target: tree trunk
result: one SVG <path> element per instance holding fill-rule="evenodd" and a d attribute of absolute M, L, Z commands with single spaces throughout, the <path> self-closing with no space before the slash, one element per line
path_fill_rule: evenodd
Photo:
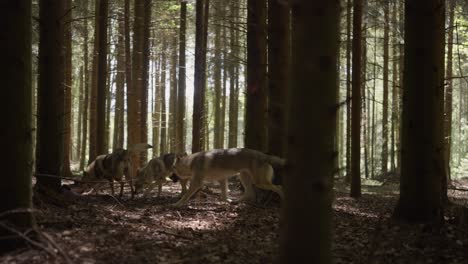
<path fill-rule="evenodd" d="M 222 148 L 221 135 L 221 130 L 224 129 L 221 125 L 221 110 L 222 82 L 221 78 L 222 70 L 222 61 L 221 54 L 222 56 L 221 47 L 221 26 L 219 22 L 217 25 L 214 25 L 214 40 L 213 69 L 214 99 L 213 103 L 214 121 L 214 149 Z M 225 3 L 221 3 L 221 1 L 215 1 L 214 11 L 216 12 L 216 16 L 220 17 L 220 12 L 221 6 Z"/>
<path fill-rule="evenodd" d="M 175 152 L 176 138 L 176 122 L 177 118 L 176 114 L 177 104 L 177 45 L 177 37 L 174 35 L 171 47 L 171 60 L 170 83 L 170 87 L 169 110 L 169 124 L 168 129 L 169 135 L 168 140 L 169 138 L 169 152 Z"/>
<path fill-rule="evenodd" d="M 238 116 L 238 90 L 236 85 L 238 81 L 238 65 L 237 61 L 239 57 L 238 34 L 239 36 L 238 29 L 234 26 L 230 26 L 230 46 L 231 52 L 229 66 L 230 87 L 229 106 L 229 113 L 228 146 L 230 148 L 237 147 L 237 138 Z M 232 1 L 230 6 L 231 16 L 233 20 L 233 24 L 237 26 L 237 21 L 239 14 L 239 9 L 235 1 Z"/>
<path fill-rule="evenodd" d="M 98 59 L 99 37 L 99 6 L 100 0 L 95 0 L 95 8 L 94 12 L 95 16 L 94 21 L 93 61 L 92 62 L 92 77 L 91 86 L 89 118 L 89 157 L 88 164 L 92 162 L 97 156 L 97 121 L 97 98 L 98 76 Z"/>
<path fill-rule="evenodd" d="M 155 65 L 156 73 L 154 79 L 155 86 L 154 91 L 154 96 L 153 123 L 152 121 L 153 127 L 153 157 L 157 157 L 161 154 L 159 149 L 160 143 L 161 116 L 161 104 L 162 100 L 160 95 L 161 91 L 161 84 L 158 73 L 161 73 L 162 61 L 158 54 L 158 59 L 155 58 Z"/>
<path fill-rule="evenodd" d="M 99 155 L 107 153 L 104 142 L 106 129 L 105 128 L 106 97 L 107 55 L 107 30 L 108 8 L 108 0 L 99 0 L 99 26 L 98 49 L 98 67 L 97 76 L 98 74 L 97 83 L 97 117 L 96 121 L 97 125 L 96 133 L 96 146 L 97 154 Z"/>
<path fill-rule="evenodd" d="M 64 125 L 64 102 L 65 50 L 63 49 L 64 39 L 64 25 L 63 16 L 65 11 L 64 6 L 64 1 L 60 0 L 40 0 L 40 31 L 39 54 L 39 75 L 38 98 L 38 139 L 36 149 L 36 175 L 45 174 L 60 176 L 64 156 L 63 149 L 64 137 L 63 133 Z M 38 189 L 47 189 L 58 192 L 61 185 L 61 180 L 57 178 L 45 177 L 38 177 L 36 185 Z"/>
<path fill-rule="evenodd" d="M 396 25 L 397 21 L 397 3 L 393 3 L 392 14 L 392 20 L 395 25 L 392 36 L 392 63 L 393 67 L 392 72 L 393 76 L 392 85 L 392 101 L 391 124 L 391 151 L 390 149 L 391 157 L 391 171 L 396 174 L 396 157 L 398 154 L 396 148 L 396 142 L 399 128 L 399 124 L 398 113 L 399 112 L 398 105 L 398 45 Z"/>
<path fill-rule="evenodd" d="M 268 83 L 269 101 L 268 122 L 269 126 L 268 131 L 268 152 L 281 157 L 285 157 L 286 153 L 287 139 L 287 120 L 289 76 L 289 72 L 283 69 L 289 68 L 289 60 L 290 40 L 289 29 L 290 25 L 289 12 L 289 6 L 282 2 L 275 0 L 268 0 L 268 76 L 269 78 Z"/>
<path fill-rule="evenodd" d="M 89 6 L 88 4 L 88 0 L 83 0 L 83 6 L 85 11 L 83 21 L 83 30 L 84 38 L 83 43 L 84 79 L 84 95 L 82 123 L 83 123 L 82 134 L 81 148 L 80 167 L 80 171 L 84 169 L 86 155 L 86 151 L 88 130 L 88 120 L 89 98 L 89 67 L 88 63 L 89 59 L 88 48 L 88 19 L 87 21 L 88 12 L 87 11 Z"/>
<path fill-rule="evenodd" d="M 266 58 L 267 52 L 266 31 L 266 0 L 247 0 L 247 78 L 246 101 L 245 128 L 245 132 L 244 139 L 245 147 L 262 151 L 267 151 L 268 143 L 267 105 Z"/>
<path fill-rule="evenodd" d="M 443 209 L 441 201 L 442 188 L 441 183 L 444 176 L 443 129 L 443 119 L 444 99 L 443 86 L 444 82 L 445 0 L 410 0 L 405 2 L 405 53 L 402 128 L 402 153 L 400 197 L 394 214 L 396 218 L 412 222 L 420 223 L 438 221 L 442 221 Z"/>
<path fill-rule="evenodd" d="M 150 29 L 152 9 L 152 0 L 144 0 L 144 10 L 143 14 L 144 16 L 142 52 L 142 74 L 141 72 L 142 79 L 140 85 L 141 92 L 140 95 L 140 126 L 141 124 L 140 133 L 140 142 L 136 143 L 146 143 L 148 140 L 148 126 L 147 122 L 148 108 L 148 96 L 149 74 L 150 52 Z M 143 166 L 147 161 L 148 153 L 146 149 L 143 151 L 141 151 L 140 157 L 140 162 L 139 166 Z"/>
<path fill-rule="evenodd" d="M 282 228 L 280 263 L 332 263 L 331 244 L 331 213 L 333 176 L 335 171 L 334 160 L 334 143 L 336 130 L 337 102 L 337 73 L 336 68 L 339 32 L 338 28 L 339 14 L 339 1 L 317 1 L 300 0 L 292 2 L 292 28 L 294 32 L 292 40 L 292 84 L 289 129 L 290 133 L 287 158 L 288 162 L 288 177 L 283 178 L 285 194 Z M 314 173 L 310 174 L 310 168 L 314 168 Z M 302 205 L 307 204 L 307 211 Z M 304 115 L 305 110 L 308 114 Z"/>
<path fill-rule="evenodd" d="M 124 15 L 120 11 L 118 22 L 118 27 L 117 48 L 116 46 L 117 53 L 116 57 L 117 63 L 116 84 L 115 107 L 114 126 L 113 145 L 113 149 L 123 148 L 124 132 L 124 97 L 125 75 L 125 57 L 124 34 L 125 34 Z"/>
<path fill-rule="evenodd" d="M 31 194 L 32 154 L 33 147 L 32 142 L 33 125 L 32 120 L 32 112 L 31 53 L 31 1 L 23 0 L 8 0 L 0 2 L 0 23 L 2 27 L 0 34 L 0 39 L 9 41 L 0 41 L 0 47 L 4 54 L 0 62 L 0 74 L 2 82 L 2 95 L 4 99 L 0 106 L 1 120 L 9 126 L 0 130 L 0 137 L 2 150 L 9 154 L 3 156 L 1 164 L 2 168 L 0 191 L 0 212 L 3 223 L 21 232 L 28 230 L 34 225 L 33 216 L 28 210 L 32 208 Z M 24 239 L 0 227 L 0 253 L 15 249 L 24 244 Z M 43 38 L 61 38 L 60 31 L 61 27 L 58 22 L 56 27 L 45 28 L 43 24 L 41 28 L 41 38 L 45 43 L 41 43 L 41 70 L 45 74 L 44 49 L 43 44 L 54 45 Z M 48 19 L 43 18 L 42 22 L 49 26 L 50 21 L 61 13 L 60 5 L 45 6 L 45 4 L 52 1 L 40 1 L 41 14 L 51 11 L 48 15 Z M 50 74 L 41 78 L 42 82 L 41 91 L 45 88 L 43 84 L 47 77 L 60 80 L 61 76 L 54 76 Z M 59 63 L 59 52 L 50 57 L 52 62 Z M 45 165 L 45 161 L 47 157 L 43 157 L 41 165 Z M 42 148 L 44 141 L 48 138 L 42 138 Z M 55 87 L 51 86 L 46 88 L 51 90 Z M 47 100 L 56 100 L 52 96 Z M 42 152 L 45 156 L 45 151 L 43 147 Z M 59 88 L 60 82 L 55 84 Z M 48 107 L 53 108 L 57 106 L 53 105 Z M 42 127 L 44 132 L 47 127 Z M 54 141 L 59 148 L 59 143 Z M 45 10 L 46 6 L 51 10 Z M 40 123 L 44 124 L 44 118 Z M 62 161 L 58 158 L 57 163 Z M 50 29 L 46 33 L 45 29 Z M 62 41 L 58 41 L 59 46 Z"/>
<path fill-rule="evenodd" d="M 126 89 L 127 97 L 127 148 L 136 140 L 138 140 L 134 138 L 134 130 L 137 123 L 137 111 L 138 113 L 136 95 L 133 88 L 132 69 L 131 45 L 130 30 L 130 0 L 125 0 L 124 5 L 124 33 L 125 41 L 125 73 Z M 135 162 L 135 157 L 131 156 Z"/>
<path fill-rule="evenodd" d="M 176 152 L 180 153 L 184 152 L 185 148 L 185 129 L 186 93 L 186 43 L 187 3 L 186 1 L 181 1 L 180 17 L 179 40 L 179 56 L 178 89 L 177 110 L 176 133 Z"/>
<path fill-rule="evenodd" d="M 196 26 L 195 49 L 195 58 L 194 81 L 194 91 L 193 114 L 192 137 L 192 153 L 198 152 L 203 149 L 205 144 L 204 137 L 204 126 L 206 117 L 205 108 L 206 73 L 206 44 L 207 40 L 206 37 L 208 25 L 205 22 L 208 16 L 209 0 L 196 0 Z"/>
<path fill-rule="evenodd" d="M 383 58 L 383 94 L 382 117 L 382 166 L 382 172 L 385 176 L 388 170 L 387 163 L 388 165 L 388 114 L 389 80 L 389 25 L 390 21 L 389 16 L 389 1 L 384 1 L 384 32 L 383 47 L 384 51 Z"/>
<path fill-rule="evenodd" d="M 161 155 L 167 152 L 167 125 L 166 102 L 166 77 L 167 59 L 166 55 L 167 51 L 167 43 L 165 39 L 163 39 L 162 50 L 161 48 L 162 53 L 161 60 L 161 70 L 160 93 L 160 105 L 161 119 L 160 126 L 161 124 L 160 133 L 160 151 Z"/>
<path fill-rule="evenodd" d="M 351 146 L 351 185 L 350 196 L 356 198 L 361 197 L 361 177 L 360 172 L 361 150 L 361 139 L 360 135 L 361 127 L 361 93 L 362 55 L 361 51 L 362 45 L 362 0 L 354 0 L 353 5 L 353 38 L 352 47 L 353 51 L 352 64 L 352 127 L 351 135 L 352 137 Z"/>
<path fill-rule="evenodd" d="M 107 39 L 107 49 L 106 80 L 106 86 L 105 93 L 106 99 L 105 122 L 105 127 L 104 148 L 108 153 L 110 144 L 110 116 L 112 100 L 113 88 L 112 90 L 113 76 L 111 67 L 112 61 L 111 47 L 112 39 L 112 19 L 111 21 L 112 13 L 109 18 L 109 22 L 107 26 L 108 30 Z"/>
<path fill-rule="evenodd" d="M 77 142 L 76 146 L 75 159 L 79 160 L 81 156 L 80 151 L 81 151 L 82 129 L 83 123 L 82 125 L 83 116 L 82 118 L 83 112 L 83 107 L 84 107 L 83 103 L 84 97 L 83 99 L 84 85 L 84 70 L 82 65 L 80 66 L 79 75 L 79 85 L 78 106 L 77 128 L 76 138 Z"/>
<path fill-rule="evenodd" d="M 449 0 L 449 22 L 447 48 L 447 52 L 446 75 L 445 77 L 447 85 L 445 90 L 444 123 L 444 167 L 445 171 L 444 176 L 447 176 L 442 179 L 442 188 L 443 186 L 442 198 L 444 202 L 448 202 L 447 191 L 447 183 L 451 180 L 450 175 L 451 148 L 452 142 L 452 114 L 453 108 L 452 104 L 453 100 L 453 67 L 452 63 L 453 51 L 454 14 L 455 6 L 455 0 Z"/>
<path fill-rule="evenodd" d="M 65 70 L 64 81 L 65 95 L 64 128 L 64 139 L 63 152 L 64 158 L 62 166 L 62 175 L 66 177 L 71 176 L 70 163 L 70 157 L 72 142 L 71 138 L 72 126 L 72 81 L 72 22 L 71 22 L 73 18 L 72 13 L 72 5 L 71 0 L 65 0 L 64 7 L 64 14 L 67 14 L 63 17 L 64 25 L 64 38 L 65 60 Z"/>
<path fill-rule="evenodd" d="M 352 0 L 347 0 L 347 13 L 346 17 L 347 31 L 346 61 L 346 114 L 346 174 L 346 182 L 351 182 L 351 49 L 352 45 L 351 41 L 351 33 L 352 27 L 351 29 L 352 22 L 351 24 L 352 12 Z"/>

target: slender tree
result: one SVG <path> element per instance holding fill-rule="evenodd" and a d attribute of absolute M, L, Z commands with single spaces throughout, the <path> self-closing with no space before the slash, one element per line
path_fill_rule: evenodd
<path fill-rule="evenodd" d="M 452 117 L 453 105 L 452 107 L 453 99 L 453 77 L 452 79 L 453 71 L 452 59 L 453 57 L 453 44 L 454 24 L 454 20 L 455 0 L 448 0 L 449 14 L 449 22 L 447 48 L 447 52 L 446 73 L 445 77 L 447 85 L 445 89 L 444 124 L 444 153 L 445 151 L 444 160 L 445 163 L 444 168 L 447 172 L 443 174 L 448 177 L 443 179 L 442 185 L 444 189 L 447 189 L 447 182 L 451 180 L 450 177 L 450 169 L 452 137 Z M 447 201 L 449 199 L 446 197 L 442 197 Z"/>
<path fill-rule="evenodd" d="M 351 146 L 351 188 L 350 193 L 351 197 L 357 198 L 361 196 L 361 177 L 360 172 L 361 150 L 361 139 L 360 135 L 361 129 L 361 82 L 362 72 L 361 74 L 362 66 L 362 43 L 362 0 L 353 0 L 353 35 L 352 48 L 353 50 L 352 65 L 353 70 L 352 75 L 352 129 L 351 133 L 352 137 Z"/>
<path fill-rule="evenodd" d="M 167 55 L 166 56 L 167 48 L 167 41 L 163 38 L 161 61 L 161 70 L 159 91 L 160 98 L 159 100 L 161 117 L 160 128 L 160 153 L 163 154 L 167 152 L 167 122 L 166 99 L 166 77 Z"/>
<path fill-rule="evenodd" d="M 268 152 L 284 158 L 286 154 L 287 138 L 286 133 L 287 123 L 287 109 L 289 78 L 289 72 L 283 68 L 288 68 L 289 62 L 290 39 L 289 32 L 290 25 L 289 12 L 289 7 L 286 2 L 275 0 L 268 0 L 268 69 L 269 115 L 268 119 L 269 128 L 268 133 L 269 137 Z"/>
<path fill-rule="evenodd" d="M 239 30 L 233 25 L 237 25 L 237 20 L 239 16 L 239 9 L 236 1 L 231 1 L 230 8 L 230 12 L 233 22 L 230 28 L 230 47 L 231 53 L 229 57 L 229 65 L 230 91 L 229 102 L 228 143 L 229 148 L 237 147 L 237 139 L 238 117 L 238 77 L 239 67 L 237 61 L 239 57 L 239 47 L 238 43 L 239 35 Z"/>
<path fill-rule="evenodd" d="M 267 100 L 266 57 L 267 53 L 266 26 L 266 0 L 247 0 L 247 79 L 246 102 L 245 127 L 245 132 L 244 139 L 245 147 L 262 151 L 266 151 L 268 143 L 267 132 Z"/>
<path fill-rule="evenodd" d="M 116 47 L 117 53 L 116 58 L 117 62 L 116 84 L 115 107 L 114 126 L 114 130 L 113 149 L 119 148 L 123 148 L 124 134 L 124 97 L 125 75 L 125 63 L 124 28 L 124 16 L 123 12 L 118 12 L 118 30 L 117 43 Z"/>
<path fill-rule="evenodd" d="M 33 128 L 31 103 L 32 99 L 31 66 L 32 55 L 31 46 L 31 0 L 9 0 L 0 2 L 0 23 L 2 27 L 0 34 L 0 39 L 9 41 L 0 41 L 0 47 L 4 54 L 0 62 L 0 74 L 2 82 L 4 100 L 0 107 L 1 118 L 9 127 L 0 131 L 1 148 L 8 153 L 1 161 L 2 171 L 0 189 L 0 213 L 2 217 L 2 225 L 0 229 L 0 253 L 15 249 L 25 240 L 15 235 L 3 227 L 4 225 L 21 232 L 31 228 L 33 224 L 32 214 L 29 210 L 32 206 L 31 198 L 32 150 L 32 136 Z M 41 7 L 45 8 L 44 3 L 48 1 L 41 1 Z M 45 30 L 41 28 L 42 38 Z M 55 12 L 60 12 L 59 5 Z M 55 31 L 52 27 L 50 33 Z M 42 10 L 42 15 L 47 10 Z"/>
<path fill-rule="evenodd" d="M 73 20 L 72 11 L 72 0 L 65 0 L 64 8 L 64 38 L 65 60 L 65 73 L 64 77 L 65 85 L 64 83 L 65 91 L 65 101 L 64 124 L 65 122 L 64 131 L 64 144 L 63 149 L 64 158 L 62 166 L 62 176 L 70 176 L 71 174 L 70 166 L 72 139 L 72 80 L 72 18 Z"/>
<path fill-rule="evenodd" d="M 347 0 L 347 4 L 346 23 L 347 27 L 346 56 L 346 113 L 346 181 L 349 182 L 351 181 L 351 59 L 352 37 L 351 39 L 352 31 L 352 0 Z"/>
<path fill-rule="evenodd" d="M 407 0 L 405 4 L 405 54 L 403 102 L 402 129 L 402 153 L 400 195 L 394 214 L 396 218 L 412 222 L 430 222 L 442 220 L 442 205 L 441 201 L 442 189 L 441 182 L 444 175 L 443 135 L 444 83 L 444 55 L 445 33 L 445 0 Z"/>
<path fill-rule="evenodd" d="M 337 73 L 336 68 L 339 34 L 338 26 L 339 16 L 339 1 L 330 1 L 326 0 L 318 1 L 298 0 L 292 2 L 292 67 L 292 84 L 289 129 L 290 133 L 287 158 L 289 171 L 288 176 L 284 178 L 285 196 L 285 204 L 283 210 L 283 222 L 280 263 L 332 263 L 331 250 L 331 209 L 333 176 L 335 172 L 334 158 L 334 143 L 336 130 L 337 102 Z M 313 174 L 308 173 L 311 167 L 315 168 Z M 303 114 L 307 108 L 308 114 Z"/>
<path fill-rule="evenodd" d="M 388 86 L 389 84 L 389 26 L 390 22 L 389 15 L 389 5 L 390 1 L 384 1 L 384 37 L 383 41 L 384 43 L 383 50 L 384 48 L 383 61 L 383 94 L 382 117 L 382 159 L 381 157 L 382 165 L 382 173 L 386 174 L 388 170 L 388 115 L 389 88 Z"/>
<path fill-rule="evenodd" d="M 99 8 L 100 0 L 95 0 L 95 8 L 94 12 L 95 16 L 94 21 L 94 29 L 93 52 L 92 68 L 91 89 L 90 98 L 89 121 L 89 158 L 88 163 L 91 163 L 96 157 L 98 155 L 97 150 L 97 109 L 98 69 L 98 65 L 99 33 L 100 29 L 99 18 Z"/>
<path fill-rule="evenodd" d="M 205 21 L 209 15 L 207 11 L 209 6 L 209 0 L 196 0 L 196 26 L 195 49 L 195 58 L 194 81 L 194 92 L 193 113 L 192 136 L 192 153 L 200 151 L 204 148 L 205 143 L 204 138 L 204 126 L 206 117 L 205 114 L 205 100 L 206 78 L 206 38 L 208 25 Z"/>
<path fill-rule="evenodd" d="M 81 121 L 83 125 L 82 130 L 81 150 L 80 165 L 80 170 L 84 169 L 85 162 L 87 141 L 88 129 L 88 120 L 89 98 L 89 66 L 88 64 L 89 60 L 88 43 L 89 39 L 88 30 L 88 22 L 87 18 L 88 14 L 88 6 L 89 8 L 88 0 L 83 0 L 82 4 L 83 4 L 84 17 L 83 18 L 83 45 L 84 79 L 83 110 L 82 121 Z"/>
<path fill-rule="evenodd" d="M 180 13 L 179 38 L 179 56 L 178 79 L 178 87 L 177 110 L 176 133 L 176 152 L 182 153 L 185 149 L 185 115 L 186 107 L 185 105 L 186 89 L 186 36 L 187 10 L 187 3 L 185 0 L 181 0 Z"/>
<path fill-rule="evenodd" d="M 176 111 L 177 107 L 177 53 L 178 41 L 176 36 L 172 37 L 171 49 L 170 64 L 171 62 L 170 79 L 170 83 L 169 106 L 169 117 L 168 124 L 169 124 L 168 128 L 169 152 L 175 152 L 176 136 L 176 125 L 177 115 Z"/>
<path fill-rule="evenodd" d="M 44 177 L 39 176 L 44 174 L 60 176 L 61 170 L 63 161 L 64 121 L 64 97 L 65 55 L 63 47 L 64 39 L 64 1 L 60 0 L 41 0 L 39 4 L 40 26 L 39 59 L 38 116 L 38 130 L 37 135 L 38 139 L 36 149 L 36 173 L 38 176 L 35 187 L 38 190 L 47 189 L 53 191 L 58 192 L 62 181 L 58 178 Z"/>
<path fill-rule="evenodd" d="M 98 53 L 97 88 L 97 113 L 96 124 L 97 122 L 96 131 L 96 146 L 97 154 L 103 154 L 107 153 L 104 142 L 105 140 L 105 119 L 106 93 L 107 49 L 107 37 L 108 5 L 108 0 L 99 0 L 99 15 L 98 19 L 99 23 L 98 44 Z"/>

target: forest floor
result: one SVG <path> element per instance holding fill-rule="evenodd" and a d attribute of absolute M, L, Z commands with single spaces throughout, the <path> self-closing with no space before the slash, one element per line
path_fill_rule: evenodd
<path fill-rule="evenodd" d="M 276 207 L 265 208 L 242 204 L 228 204 L 220 201 L 219 189 L 214 186 L 203 189 L 186 207 L 178 209 L 167 206 L 177 201 L 181 186 L 172 182 L 164 186 L 161 197 L 137 197 L 131 200 L 127 193 L 120 201 L 106 194 L 80 196 L 72 203 L 62 206 L 47 204 L 38 205 L 35 213 L 39 231 L 44 240 L 37 246 L 19 250 L 0 257 L 0 263 L 273 263 L 278 254 L 278 246 L 280 222 L 280 209 Z M 347 188 L 338 181 L 335 187 L 333 242 L 334 263 L 468 263 L 468 228 L 458 225 L 453 209 L 446 210 L 445 223 L 440 229 L 424 225 L 408 226 L 396 223 L 390 219 L 398 197 L 398 185 L 390 184 L 380 185 L 376 182 L 363 186 L 363 197 L 357 200 L 349 198 Z M 468 191 L 450 190 L 450 201 L 468 206 Z M 457 188 L 468 189 L 468 180 L 455 182 Z M 231 197 L 239 196 L 239 192 L 230 192 Z"/>

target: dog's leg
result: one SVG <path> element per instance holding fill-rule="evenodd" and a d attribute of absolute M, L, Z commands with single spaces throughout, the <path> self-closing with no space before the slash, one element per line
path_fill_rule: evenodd
<path fill-rule="evenodd" d="M 111 191 L 112 196 L 114 196 L 115 192 L 114 194 L 114 183 L 112 179 L 109 183 L 110 183 Z"/>
<path fill-rule="evenodd" d="M 255 200 L 255 192 L 253 188 L 253 179 L 252 181 L 253 176 L 250 172 L 246 171 L 242 171 L 239 176 L 242 184 L 244 188 L 244 193 L 243 195 L 240 199 L 240 201 L 250 202 L 254 202 Z"/>
<path fill-rule="evenodd" d="M 159 182 L 158 185 L 158 192 L 157 197 L 160 197 L 162 191 L 162 187 L 163 183 L 161 182 Z"/>
<path fill-rule="evenodd" d="M 203 181 L 201 176 L 200 178 L 200 175 L 195 174 L 191 181 L 190 185 L 188 189 L 178 202 L 172 206 L 179 207 L 187 202 L 203 185 Z"/>
<path fill-rule="evenodd" d="M 125 183 L 124 182 L 120 182 L 120 192 L 119 197 L 122 197 L 123 195 L 124 185 Z"/>
<path fill-rule="evenodd" d="M 187 191 L 187 185 L 188 179 L 180 179 L 179 181 L 181 185 L 182 189 L 181 193 L 182 195 L 186 193 Z"/>
<path fill-rule="evenodd" d="M 227 196 L 228 183 L 227 179 L 222 179 L 224 180 L 219 180 L 219 182 L 221 190 L 221 196 L 224 201 L 228 201 Z"/>
<path fill-rule="evenodd" d="M 272 191 L 276 193 L 280 196 L 282 200 L 284 199 L 284 195 L 281 186 L 277 186 L 272 183 L 273 175 L 273 168 L 269 165 L 265 165 L 265 166 L 261 168 L 256 171 L 256 177 L 253 178 L 254 180 L 253 184 L 259 188 Z"/>

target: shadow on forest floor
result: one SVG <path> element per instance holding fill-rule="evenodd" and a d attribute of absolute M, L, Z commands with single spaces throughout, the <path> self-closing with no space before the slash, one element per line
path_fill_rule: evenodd
<path fill-rule="evenodd" d="M 179 184 L 170 183 L 164 186 L 161 197 L 143 197 L 139 196 L 132 200 L 127 195 L 118 202 L 108 195 L 84 195 L 75 203 L 60 207 L 47 204 L 39 208 L 36 217 L 40 230 L 51 237 L 60 250 L 23 249 L 0 257 L 0 263 L 66 263 L 62 255 L 67 255 L 72 263 L 273 263 L 277 256 L 280 224 L 280 208 L 260 208 L 242 204 L 229 204 L 221 201 L 218 188 L 207 188 L 190 201 L 188 206 L 177 209 L 167 206 L 177 201 L 180 190 Z M 468 238 L 467 233 L 452 223 L 453 217 L 448 211 L 446 225 L 440 229 L 434 230 L 423 225 L 409 227 L 393 223 L 390 218 L 398 196 L 396 185 L 380 186 L 371 186 L 363 185 L 363 197 L 357 200 L 348 197 L 346 186 L 338 182 L 335 187 L 333 246 L 333 253 L 336 263 L 468 263 Z M 457 192 L 451 194 L 460 202 L 468 203 L 468 192 Z M 230 192 L 234 198 L 239 196 L 239 191 Z"/>

